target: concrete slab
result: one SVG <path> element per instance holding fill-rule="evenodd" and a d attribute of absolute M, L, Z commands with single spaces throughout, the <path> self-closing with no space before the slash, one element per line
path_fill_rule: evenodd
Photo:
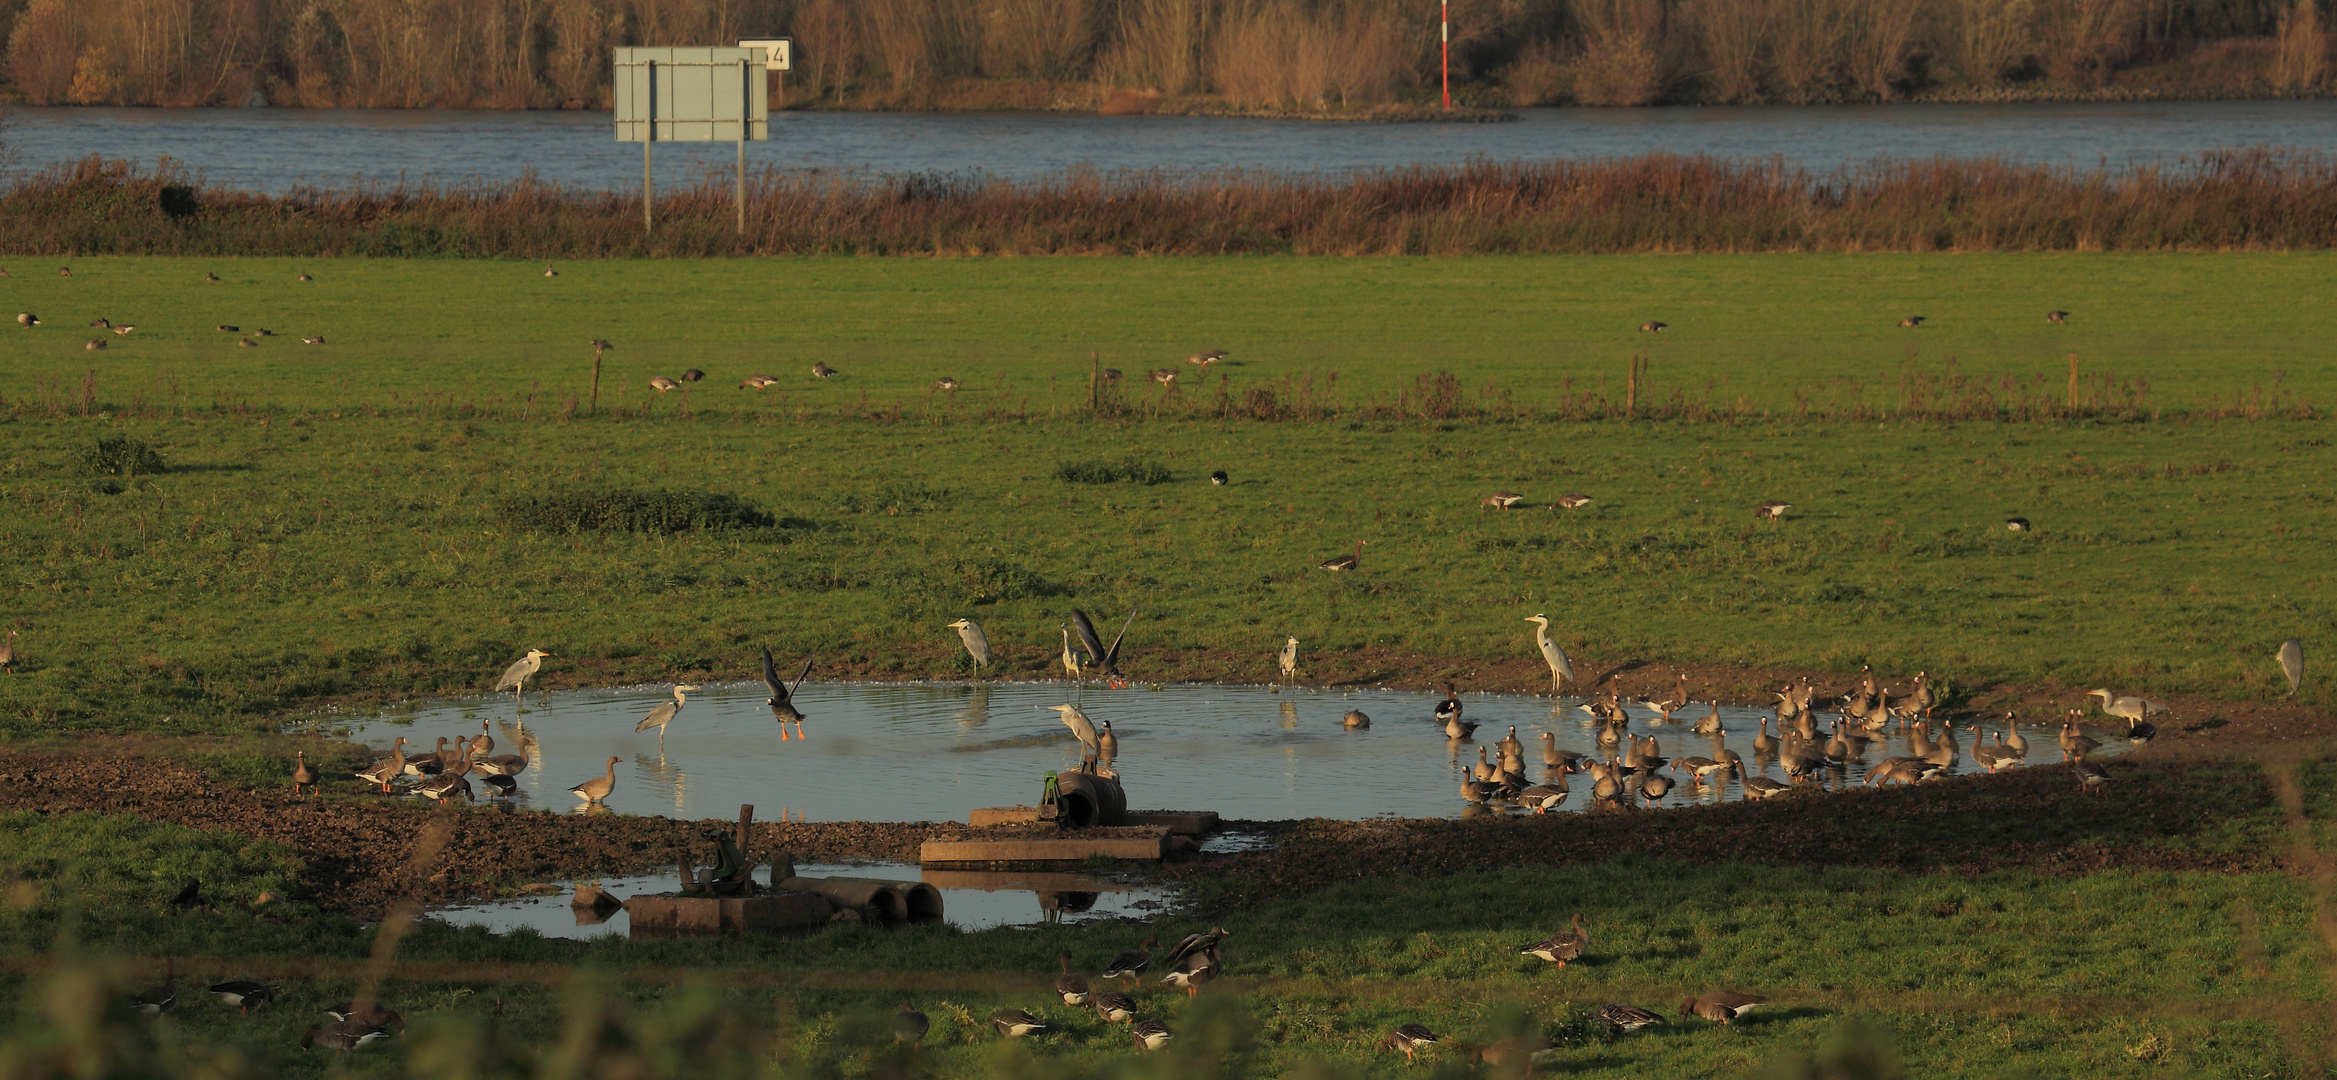
<path fill-rule="evenodd" d="M 1211 811 L 1150 810 L 1146 811 L 1130 811 L 1125 818 L 1129 825 L 1162 827 L 1174 836 L 1200 836 L 1215 831 L 1220 825 L 1219 814 Z"/>
<path fill-rule="evenodd" d="M 1038 808 L 1029 806 L 1013 806 L 975 809 L 969 812 L 970 825 L 977 827 L 1017 824 L 1032 824 L 1038 821 Z"/>
<path fill-rule="evenodd" d="M 1101 830 L 1057 832 L 1049 830 L 1029 838 L 997 838 L 977 840 L 926 840 L 920 848 L 920 863 L 1069 862 L 1098 857 L 1137 861 L 1159 861 L 1166 852 L 1168 832 L 1159 828 L 1139 831 L 1115 830 L 1100 836 Z"/>

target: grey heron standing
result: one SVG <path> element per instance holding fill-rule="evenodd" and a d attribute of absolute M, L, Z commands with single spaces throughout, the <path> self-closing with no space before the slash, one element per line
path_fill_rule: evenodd
<path fill-rule="evenodd" d="M 1279 662 L 1281 674 L 1286 682 L 1294 680 L 1299 660 L 1299 638 L 1288 637 L 1280 653 Z"/>
<path fill-rule="evenodd" d="M 673 689 L 673 701 L 658 705 L 635 726 L 637 733 L 653 728 L 657 728 L 661 750 L 666 728 L 686 704 L 685 692 L 700 689 L 695 685 L 676 685 Z"/>
<path fill-rule="evenodd" d="M 525 681 L 539 671 L 542 659 L 547 658 L 550 654 L 544 651 L 531 649 L 524 657 L 507 667 L 494 689 L 498 693 L 505 689 L 512 689 L 515 694 L 515 705 L 521 704 Z"/>
<path fill-rule="evenodd" d="M 2283 643 L 2276 654 L 2285 675 L 2291 686 L 2291 696 L 2295 696 L 2300 690 L 2305 671 L 2304 666 L 2304 658 L 2300 640 L 2292 637 Z"/>
<path fill-rule="evenodd" d="M 1090 719 L 1074 704 L 1065 704 L 1044 707 L 1059 712 L 1061 721 L 1082 744 L 1083 756 L 1081 771 L 1092 771 L 1093 765 L 1101 756 L 1101 746 L 1098 731 Z"/>
<path fill-rule="evenodd" d="M 1553 680 L 1553 695 L 1558 694 L 1564 683 L 1575 679 L 1568 656 L 1560 646 L 1550 638 L 1548 631 L 1550 620 L 1542 613 L 1524 619 L 1537 625 L 1535 636 L 1538 648 L 1550 669 Z"/>
<path fill-rule="evenodd" d="M 765 703 L 770 707 L 775 719 L 781 726 L 782 740 L 787 741 L 786 724 L 793 722 L 796 727 L 796 739 L 807 739 L 802 727 L 805 716 L 793 706 L 794 693 L 807 676 L 813 661 L 808 656 L 803 668 L 791 686 L 779 678 L 770 650 L 765 646 L 761 651 L 762 678 L 772 694 Z"/>
<path fill-rule="evenodd" d="M 972 660 L 977 671 L 989 663 L 989 646 L 982 628 L 970 619 L 962 618 L 946 625 L 957 631 L 965 648 Z"/>

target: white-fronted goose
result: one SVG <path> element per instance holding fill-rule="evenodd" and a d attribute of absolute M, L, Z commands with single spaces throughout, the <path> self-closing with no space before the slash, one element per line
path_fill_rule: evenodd
<path fill-rule="evenodd" d="M 1188 356 L 1188 363 L 1206 367 L 1226 359 L 1228 354 L 1223 350 L 1204 350 Z"/>
<path fill-rule="evenodd" d="M 292 778 L 296 797 L 299 797 L 302 786 L 308 786 L 313 794 L 321 794 L 321 790 L 317 786 L 317 773 L 309 767 L 305 760 L 305 751 L 296 751 L 297 763 Z"/>
<path fill-rule="evenodd" d="M 482 774 L 479 781 L 491 791 L 490 797 L 511 797 L 516 791 L 517 783 L 513 777 L 505 774 Z"/>
<path fill-rule="evenodd" d="M 1501 739 L 1497 741 L 1496 746 L 1505 759 L 1514 756 L 1522 757 L 1523 746 L 1521 741 L 1517 738 L 1517 728 L 1513 725 L 1508 728 L 1507 734 Z"/>
<path fill-rule="evenodd" d="M 796 695 L 812 667 L 814 658 L 808 657 L 795 680 L 791 684 L 780 679 L 769 649 L 765 646 L 761 651 L 761 673 L 769 694 L 766 703 L 781 728 L 783 742 L 787 739 L 786 725 L 794 723 L 796 739 L 806 739 L 802 724 L 807 718 L 793 703 Z"/>
<path fill-rule="evenodd" d="M 2110 778 L 2105 769 L 2099 764 L 2081 758 L 2072 763 L 2072 768 L 2081 790 L 2097 793 L 2106 786 Z"/>
<path fill-rule="evenodd" d="M 667 377 L 661 375 L 652 377 L 648 382 L 649 386 L 662 394 L 678 388 L 680 384 Z"/>
<path fill-rule="evenodd" d="M 318 1046 L 346 1053 L 359 1049 L 373 1042 L 389 1037 L 390 1033 L 386 1028 L 353 1021 L 339 1021 L 323 1028 L 309 1030 L 304 1033 L 301 1044 L 303 1051 Z"/>
<path fill-rule="evenodd" d="M 607 770 L 604 776 L 592 778 L 572 787 L 568 791 L 590 804 L 601 802 L 612 792 L 614 784 L 614 767 L 621 759 L 612 755 L 607 762 Z"/>
<path fill-rule="evenodd" d="M 475 762 L 474 768 L 486 776 L 516 777 L 530 766 L 529 749 L 532 741 L 523 739 L 518 744 L 518 754 L 495 755 Z"/>
<path fill-rule="evenodd" d="M 1557 502 L 1558 506 L 1565 509 L 1575 509 L 1589 504 L 1594 500 L 1590 496 L 1578 493 L 1569 493 L 1560 497 Z"/>
<path fill-rule="evenodd" d="M 1537 814 L 1543 814 L 1558 809 L 1570 796 L 1570 788 L 1564 783 L 1565 773 L 1555 772 L 1558 783 L 1529 786 L 1518 791 L 1516 798 L 1521 807 L 1532 809 Z"/>
<path fill-rule="evenodd" d="M 1921 315 L 1910 315 L 1901 319 L 1898 324 L 1902 328 L 1918 328 L 1928 319 Z"/>
<path fill-rule="evenodd" d="M 1166 1046 L 1172 1038 L 1172 1031 L 1162 1020 L 1152 1019 L 1135 1024 L 1131 1029 L 1132 1038 L 1137 1047 L 1146 1052 L 1157 1051 Z"/>
<path fill-rule="evenodd" d="M 814 376 L 823 379 L 830 379 L 840 372 L 823 362 L 816 362 L 811 372 Z"/>
<path fill-rule="evenodd" d="M 1781 501 L 1772 500 L 1760 503 L 1756 508 L 1756 517 L 1771 520 L 1781 519 L 1793 504 Z"/>
<path fill-rule="evenodd" d="M 277 988 L 252 980 L 232 980 L 208 986 L 208 991 L 229 1007 L 237 1008 L 240 1014 L 247 1014 L 254 1008 L 260 1007 L 274 1000 Z"/>
<path fill-rule="evenodd" d="M 1654 1012 L 1631 1005 L 1617 1003 L 1604 1006 L 1594 1012 L 1592 1018 L 1605 1024 L 1616 1034 L 1627 1034 L 1648 1026 L 1664 1023 L 1663 1018 Z"/>
<path fill-rule="evenodd" d="M 1695 1016 L 1725 1024 L 1767 1003 L 1766 997 L 1734 991 L 1721 990 L 1708 992 L 1685 1002 L 1680 1010 L 1682 1017 Z"/>
<path fill-rule="evenodd" d="M 1371 722 L 1368 715 L 1358 710 L 1349 710 L 1342 716 L 1342 726 L 1347 729 L 1356 730 L 1369 728 Z"/>
<path fill-rule="evenodd" d="M 1498 510 L 1507 510 L 1512 509 L 1519 503 L 1523 502 L 1526 497 L 1522 494 L 1501 489 L 1481 500 L 1481 505 Z"/>
<path fill-rule="evenodd" d="M 945 376 L 938 379 L 935 384 L 936 389 L 943 392 L 954 393 L 961 386 L 957 379 Z"/>
<path fill-rule="evenodd" d="M 353 774 L 357 778 L 377 783 L 384 794 L 390 790 L 390 781 L 404 772 L 406 760 L 402 750 L 408 741 L 401 735 L 395 740 L 391 755 L 375 763 L 366 770 Z"/>
<path fill-rule="evenodd" d="M 1650 320 L 1641 324 L 1639 328 L 1640 332 L 1659 334 L 1668 328 L 1668 324 L 1657 320 Z"/>
<path fill-rule="evenodd" d="M 1773 797 L 1791 790 L 1790 786 L 1763 776 L 1746 776 L 1741 779 L 1741 786 L 1747 798 L 1759 799 Z"/>
<path fill-rule="evenodd" d="M 1659 803 L 1669 792 L 1672 782 L 1666 777 L 1657 773 L 1649 772 L 1642 775 L 1640 779 L 1640 795 L 1651 805 Z"/>
<path fill-rule="evenodd" d="M 990 1019 L 991 1025 L 1003 1036 L 1016 1038 L 1025 1037 L 1048 1026 L 1042 1019 L 1027 1010 L 1016 1008 L 1004 1008 L 994 1012 Z"/>
<path fill-rule="evenodd" d="M 437 802 L 444 802 L 458 796 L 469 802 L 475 802 L 475 796 L 467 778 L 471 763 L 466 746 L 464 756 L 453 766 L 445 769 L 438 775 L 415 786 L 408 793 Z"/>
<path fill-rule="evenodd" d="M 406 758 L 402 771 L 406 775 L 420 777 L 437 775 L 445 770 L 447 737 L 440 736 L 434 750 L 424 754 L 410 755 Z"/>
<path fill-rule="evenodd" d="M 1059 953 L 1061 971 L 1055 983 L 1055 989 L 1065 1006 L 1077 1006 L 1087 1003 L 1091 993 L 1088 981 L 1084 976 L 1074 972 L 1071 967 L 1071 954 L 1067 949 Z"/>
<path fill-rule="evenodd" d="M 1522 955 L 1534 956 L 1563 967 L 1567 961 L 1580 958 L 1587 948 L 1590 941 L 1581 913 L 1574 913 L 1571 922 L 1571 928 L 1519 950 Z"/>
<path fill-rule="evenodd" d="M 1132 996 L 1121 993 L 1099 993 L 1093 996 L 1090 1007 L 1099 1019 L 1107 1024 L 1128 1022 L 1134 1019 L 1138 1005 Z"/>
<path fill-rule="evenodd" d="M 1409 1062 L 1415 1059 L 1416 1052 L 1436 1045 L 1441 1037 L 1423 1025 L 1416 1023 L 1406 1023 L 1398 1026 L 1382 1039 L 1380 1045 L 1382 1050 L 1394 1050 L 1402 1052 Z"/>
<path fill-rule="evenodd" d="M 2083 734 L 2078 725 L 2079 710 L 2067 710 L 2058 742 L 2063 752 L 2063 761 L 2082 760 L 2099 747 L 2099 741 Z"/>
<path fill-rule="evenodd" d="M 1140 981 L 1142 975 L 1148 970 L 1151 960 L 1151 951 L 1157 943 L 1157 937 L 1147 935 L 1137 948 L 1124 951 L 1113 959 L 1103 970 L 1101 977 L 1108 979 L 1125 978 Z"/>
<path fill-rule="evenodd" d="M 1779 740 L 1771 735 L 1768 728 L 1769 717 L 1763 714 L 1760 718 L 1760 727 L 1753 744 L 1757 757 L 1773 755 L 1779 750 Z"/>
<path fill-rule="evenodd" d="M 1357 540 L 1354 552 L 1334 557 L 1317 564 L 1319 568 L 1334 571 L 1345 571 L 1359 568 L 1362 550 L 1368 541 Z"/>
<path fill-rule="evenodd" d="M 160 1016 L 175 1009 L 178 1003 L 178 995 L 175 983 L 175 970 L 174 961 L 166 961 L 166 977 L 162 984 L 143 991 L 134 998 L 132 1005 L 135 1011 L 144 1016 Z"/>
<path fill-rule="evenodd" d="M 1719 704 L 1715 699 L 1708 714 L 1698 720 L 1692 729 L 1692 733 L 1709 736 L 1722 734 L 1724 730 L 1722 723 Z"/>
<path fill-rule="evenodd" d="M 761 390 L 780 381 L 776 377 L 760 374 L 747 376 L 742 382 L 739 388 Z"/>
<path fill-rule="evenodd" d="M 893 1020 L 894 1045 L 918 1046 L 930 1028 L 930 1020 L 925 1014 L 908 1004 L 903 1004 Z"/>

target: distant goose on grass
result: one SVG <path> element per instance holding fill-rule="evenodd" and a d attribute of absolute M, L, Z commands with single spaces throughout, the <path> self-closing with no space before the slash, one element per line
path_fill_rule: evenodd
<path fill-rule="evenodd" d="M 1120 369 L 1112 368 L 1102 368 L 1099 374 L 1101 381 L 1107 383 L 1116 383 L 1122 380 L 1124 376 Z"/>
<path fill-rule="evenodd" d="M 242 348 L 254 348 L 259 347 L 258 343 L 246 337 L 240 339 L 236 342 L 236 346 Z"/>
<path fill-rule="evenodd" d="M 591 778 L 566 790 L 584 800 L 588 805 L 600 803 L 614 790 L 614 767 L 622 759 L 613 756 L 607 759 L 607 771 L 603 776 Z"/>
<path fill-rule="evenodd" d="M 325 1027 L 304 1032 L 301 1044 L 303 1050 L 319 1046 L 347 1054 L 390 1036 L 389 1029 L 356 1021 L 339 1021 Z"/>
<path fill-rule="evenodd" d="M 759 390 L 763 389 L 780 381 L 773 376 L 757 374 L 748 376 L 741 384 L 741 388 Z"/>
<path fill-rule="evenodd" d="M 170 902 L 171 905 L 182 910 L 210 907 L 210 900 L 202 894 L 200 879 L 188 879 Z"/>
<path fill-rule="evenodd" d="M 894 1019 L 894 1045 L 918 1045 L 930 1030 L 930 1021 L 927 1015 L 908 1004 L 903 1004 Z"/>
<path fill-rule="evenodd" d="M 215 273 L 207 272 L 204 279 L 208 282 L 216 283 L 221 280 Z"/>
<path fill-rule="evenodd" d="M 405 1024 L 399 1013 L 372 999 L 352 999 L 322 1010 L 337 1021 L 379 1027 L 391 1032 L 404 1032 Z"/>
<path fill-rule="evenodd" d="M 2111 778 L 2103 766 L 2091 761 L 2080 759 L 2072 764 L 2072 769 L 2081 790 L 2096 793 L 2105 788 Z"/>
<path fill-rule="evenodd" d="M 248 1014 L 252 1009 L 266 1005 L 274 999 L 276 991 L 274 987 L 252 980 L 232 980 L 208 986 L 208 991 L 227 1006 L 237 1008 L 241 1014 Z"/>
<path fill-rule="evenodd" d="M 770 694 L 766 701 L 781 729 L 783 742 L 787 740 L 786 724 L 794 723 L 796 739 L 807 739 L 802 727 L 806 717 L 793 704 L 796 692 L 807 677 L 813 661 L 809 656 L 793 684 L 781 681 L 769 650 L 766 646 L 761 651 L 761 675 Z"/>
<path fill-rule="evenodd" d="M 132 1004 L 134 1010 L 141 1015 L 152 1017 L 159 1016 L 176 1008 L 178 997 L 175 981 L 175 967 L 173 961 L 166 961 L 166 977 L 161 985 L 149 988 L 136 996 Z"/>
<path fill-rule="evenodd" d="M 1157 945 L 1157 937 L 1147 935 L 1137 948 L 1124 951 L 1114 958 L 1102 971 L 1101 977 L 1108 979 L 1126 978 L 1139 981 L 1149 967 L 1151 960 L 1151 950 Z"/>
<path fill-rule="evenodd" d="M 1734 991 L 1721 990 L 1708 992 L 1684 1002 L 1680 1011 L 1683 1017 L 1698 1016 L 1724 1025 L 1768 1003 L 1765 997 Z"/>
<path fill-rule="evenodd" d="M 1581 913 L 1575 913 L 1572 918 L 1571 928 L 1521 949 L 1519 954 L 1533 956 L 1560 966 L 1583 955 L 1590 941 Z"/>
<path fill-rule="evenodd" d="M 40 325 L 41 321 L 37 315 L 27 312 L 16 315 L 16 321 L 19 325 L 27 328 Z"/>
<path fill-rule="evenodd" d="M 1205 350 L 1188 356 L 1188 363 L 1206 367 L 1225 360 L 1228 354 L 1223 350 Z"/>
<path fill-rule="evenodd" d="M 1792 508 L 1792 504 L 1786 502 L 1772 500 L 1763 502 L 1756 507 L 1756 516 L 1772 520 L 1782 518 L 1788 510 Z"/>
<path fill-rule="evenodd" d="M 1007 1008 L 995 1011 L 990 1018 L 991 1025 L 1002 1035 L 1008 1037 L 1024 1037 L 1044 1029 L 1048 1026 L 1041 1018 L 1026 1010 L 1017 1008 Z"/>
<path fill-rule="evenodd" d="M 1072 957 L 1068 950 L 1059 952 L 1060 973 L 1055 983 L 1055 989 L 1065 1006 L 1077 1006 L 1086 1004 L 1092 993 L 1086 978 L 1072 970 Z"/>
<path fill-rule="evenodd" d="M 1919 315 L 1911 315 L 1901 319 L 1898 325 L 1903 328 L 1918 328 L 1927 321 L 1925 316 Z"/>
<path fill-rule="evenodd" d="M 1557 501 L 1557 507 L 1565 509 L 1575 509 L 1590 504 L 1593 500 L 1590 496 L 1578 493 L 1570 493 L 1561 496 Z"/>
<path fill-rule="evenodd" d="M 1215 470 L 1210 475 L 1210 479 L 1213 486 L 1225 486 L 1229 481 L 1228 473 L 1224 470 Z"/>
<path fill-rule="evenodd" d="M 1173 1037 L 1173 1033 L 1166 1023 L 1158 1019 L 1152 1019 L 1135 1024 L 1131 1029 L 1131 1037 L 1138 1048 L 1147 1052 L 1160 1050 L 1168 1044 Z"/>
<path fill-rule="evenodd" d="M 680 377 L 681 382 L 696 382 L 703 381 L 706 376 L 702 370 L 694 368 L 684 370 Z"/>
<path fill-rule="evenodd" d="M 811 372 L 816 378 L 829 379 L 839 374 L 838 370 L 828 365 L 824 362 L 816 362 Z"/>
<path fill-rule="evenodd" d="M 547 278 L 551 278 L 559 276 L 558 271 L 554 269 L 552 263 L 547 260 L 542 276 Z"/>
<path fill-rule="evenodd" d="M 227 324 L 218 324 L 214 327 L 218 332 L 225 333 L 240 333 L 240 327 L 235 325 Z"/>
<path fill-rule="evenodd" d="M 1507 490 L 1499 490 L 1481 500 L 1481 505 L 1498 510 L 1506 510 L 1511 509 L 1525 500 L 1525 495 Z"/>
<path fill-rule="evenodd" d="M 648 730 L 653 727 L 657 729 L 661 748 L 666 729 L 686 704 L 686 691 L 696 691 L 699 686 L 677 684 L 673 689 L 673 700 L 659 705 L 636 724 L 636 733 Z"/>
<path fill-rule="evenodd" d="M 2047 322 L 2055 324 L 2062 324 L 2066 322 L 2070 316 L 2070 312 L 2063 310 L 2053 310 L 2046 313 Z"/>
<path fill-rule="evenodd" d="M 273 331 L 266 328 L 256 328 L 254 332 L 254 336 L 263 337 L 270 336 L 274 336 Z"/>
<path fill-rule="evenodd" d="M 960 388 L 960 382 L 956 378 L 945 376 L 936 380 L 935 387 L 938 391 L 953 393 Z"/>
<path fill-rule="evenodd" d="M 2030 531 L 2031 523 L 2024 517 L 2007 517 L 2004 522 L 2007 531 L 2018 533 Z"/>
<path fill-rule="evenodd" d="M 138 328 L 134 325 L 126 324 L 112 328 L 112 332 L 118 336 L 128 336 Z"/>
<path fill-rule="evenodd" d="M 1319 568 L 1334 571 L 1345 571 L 1359 568 L 1362 551 L 1367 541 L 1357 540 L 1354 552 L 1334 557 L 1317 564 Z"/>
<path fill-rule="evenodd" d="M 973 662 L 977 672 L 989 663 L 990 651 L 986 636 L 979 624 L 969 619 L 963 618 L 946 625 L 956 630 L 966 651 Z"/>
<path fill-rule="evenodd" d="M 669 378 L 661 375 L 653 377 L 648 381 L 648 385 L 662 394 L 678 388 L 680 384 Z"/>
<path fill-rule="evenodd" d="M 297 280 L 304 283 L 313 281 L 312 275 L 304 271 L 297 275 Z"/>
<path fill-rule="evenodd" d="M 106 349 L 109 343 L 101 339 L 91 339 L 85 343 L 85 351 L 96 351 Z"/>
<path fill-rule="evenodd" d="M 1148 374 L 1151 380 L 1165 387 L 1173 387 L 1179 373 L 1174 369 L 1164 368 L 1151 370 Z"/>
<path fill-rule="evenodd" d="M 1640 324 L 1639 331 L 1647 333 L 1660 333 L 1668 328 L 1668 324 L 1653 319 Z"/>
<path fill-rule="evenodd" d="M 321 345 L 326 343 L 326 339 L 320 335 L 303 335 L 300 340 L 305 344 L 312 345 Z"/>
<path fill-rule="evenodd" d="M 101 317 L 88 323 L 89 328 L 109 329 L 112 325 L 109 319 Z"/>
<path fill-rule="evenodd" d="M 1595 1011 L 1592 1018 L 1605 1024 L 1616 1034 L 1627 1034 L 1655 1024 L 1665 1023 L 1661 1016 L 1649 1010 L 1626 1004 L 1609 1004 Z"/>
<path fill-rule="evenodd" d="M 1425 1026 L 1417 1023 L 1405 1023 L 1395 1028 L 1381 1040 L 1380 1049 L 1401 1051 L 1409 1061 L 1413 1061 L 1417 1051 L 1436 1045 L 1441 1037 Z"/>

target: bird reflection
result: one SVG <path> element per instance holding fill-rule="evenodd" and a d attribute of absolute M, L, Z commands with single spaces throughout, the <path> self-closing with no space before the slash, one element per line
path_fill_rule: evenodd
<path fill-rule="evenodd" d="M 1286 729 L 1295 729 L 1298 725 L 1298 717 L 1295 702 L 1285 700 L 1280 705 L 1281 725 Z"/>
<path fill-rule="evenodd" d="M 678 764 L 669 762 L 661 749 L 653 762 L 646 754 L 635 758 L 641 784 L 662 796 L 669 796 L 677 813 L 685 809 L 688 775 Z"/>
<path fill-rule="evenodd" d="M 986 724 L 989 718 L 989 703 L 992 690 L 988 685 L 974 686 L 968 691 L 964 707 L 958 713 L 956 719 L 961 726 L 969 729 L 981 727 Z"/>
<path fill-rule="evenodd" d="M 1061 892 L 1041 892 L 1036 894 L 1041 908 L 1043 922 L 1049 924 L 1059 923 L 1064 915 L 1084 913 L 1091 910 L 1100 896 L 1099 892 L 1083 891 L 1065 891 Z"/>

